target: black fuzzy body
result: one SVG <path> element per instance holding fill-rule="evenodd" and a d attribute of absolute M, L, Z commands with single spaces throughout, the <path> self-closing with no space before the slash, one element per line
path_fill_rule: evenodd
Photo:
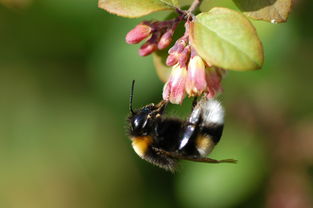
<path fill-rule="evenodd" d="M 223 124 L 219 124 L 207 122 L 204 122 L 203 114 L 201 113 L 196 114 L 196 110 L 201 111 L 202 105 L 197 105 L 193 110 L 189 118 L 185 120 L 174 118 L 170 118 L 163 115 L 166 104 L 162 101 L 156 105 L 152 104 L 145 106 L 139 110 L 132 112 L 128 119 L 129 125 L 129 135 L 133 143 L 133 147 L 138 155 L 145 160 L 155 165 L 170 171 L 174 171 L 178 160 L 182 158 L 166 155 L 168 154 L 162 154 L 159 150 L 166 152 L 173 153 L 179 156 L 184 157 L 199 158 L 204 156 L 199 153 L 199 145 L 197 142 L 199 137 L 208 139 L 213 141 L 214 145 L 218 143 L 222 134 L 223 128 Z"/>

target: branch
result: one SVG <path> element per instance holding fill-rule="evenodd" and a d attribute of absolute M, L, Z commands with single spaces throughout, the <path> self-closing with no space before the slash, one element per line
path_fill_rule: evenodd
<path fill-rule="evenodd" d="M 176 12 L 180 15 L 182 15 L 184 19 L 185 18 L 187 20 L 193 19 L 194 17 L 193 11 L 197 9 L 200 5 L 202 0 L 194 0 L 192 4 L 191 5 L 188 10 L 183 10 L 179 8 L 176 8 Z"/>
<path fill-rule="evenodd" d="M 201 2 L 201 0 L 194 0 L 192 4 L 188 10 L 188 12 L 192 13 L 192 12 L 200 6 Z"/>

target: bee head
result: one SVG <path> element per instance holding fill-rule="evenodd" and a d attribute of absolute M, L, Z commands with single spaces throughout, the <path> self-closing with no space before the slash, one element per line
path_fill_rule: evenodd
<path fill-rule="evenodd" d="M 130 131 L 137 134 L 142 135 L 147 135 L 149 128 L 155 119 L 156 117 L 160 116 L 163 112 L 167 103 L 166 101 L 162 101 L 156 105 L 152 103 L 152 104 L 147 105 L 138 110 L 133 111 L 132 100 L 133 102 L 134 86 L 135 81 L 133 81 L 132 84 L 130 99 L 129 107 L 130 113 L 129 119 L 130 127 Z"/>
<path fill-rule="evenodd" d="M 144 133 L 147 132 L 147 129 L 151 122 L 152 116 L 151 116 L 154 109 L 154 105 L 152 104 L 145 106 L 139 110 L 135 111 L 136 112 L 131 112 L 130 118 L 129 118 L 131 127 L 130 125 L 132 131 L 135 132 L 142 134 L 146 134 Z"/>

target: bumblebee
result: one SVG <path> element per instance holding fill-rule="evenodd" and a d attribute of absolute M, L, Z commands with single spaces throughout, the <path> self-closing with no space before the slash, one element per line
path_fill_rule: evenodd
<path fill-rule="evenodd" d="M 220 139 L 222 135 L 224 124 L 224 112 L 223 108 L 219 102 L 213 99 L 209 99 L 204 96 L 197 102 L 194 102 L 192 111 L 189 117 L 185 120 L 167 117 L 164 114 L 168 102 L 163 100 L 157 104 L 150 104 L 134 111 L 132 106 L 134 86 L 134 80 L 132 86 L 129 106 L 130 112 L 128 119 L 129 125 L 128 129 L 130 138 L 132 142 L 132 147 L 139 157 L 159 167 L 169 171 L 174 172 L 179 160 L 188 160 L 197 162 L 214 163 L 234 163 L 237 161 L 232 159 L 217 160 L 206 157 L 213 149 Z"/>

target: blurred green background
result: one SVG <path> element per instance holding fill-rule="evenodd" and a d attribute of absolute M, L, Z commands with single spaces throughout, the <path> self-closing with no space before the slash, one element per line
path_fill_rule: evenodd
<path fill-rule="evenodd" d="M 97 8 L 97 0 L 0 0 L 0 208 L 39 208 L 166 207 L 198 208 L 211 207 L 239 207 L 300 208 L 313 207 L 313 110 L 312 80 L 313 74 L 313 1 L 298 0 L 288 22 L 279 25 L 254 21 L 265 48 L 265 64 L 262 70 L 250 72 L 229 72 L 223 82 L 224 92 L 220 98 L 226 110 L 226 124 L 223 138 L 212 154 L 212 159 L 234 158 L 240 161 L 235 165 L 228 164 L 214 165 L 182 162 L 178 172 L 174 175 L 151 165 L 139 158 L 132 149 L 126 133 L 129 95 L 131 80 L 136 79 L 137 83 L 135 92 L 134 105 L 138 107 L 161 99 L 162 84 L 156 76 L 151 58 L 142 58 L 137 55 L 137 46 L 127 45 L 124 40 L 125 34 L 143 19 L 126 19 L 111 15 Z M 190 112 L 190 100 L 182 106 L 171 106 L 170 113 L 183 117 Z M 234 8 L 229 0 L 220 0 L 203 6 L 204 11 L 217 4 Z M 145 19 L 162 19 L 168 12 L 151 15 Z"/>

